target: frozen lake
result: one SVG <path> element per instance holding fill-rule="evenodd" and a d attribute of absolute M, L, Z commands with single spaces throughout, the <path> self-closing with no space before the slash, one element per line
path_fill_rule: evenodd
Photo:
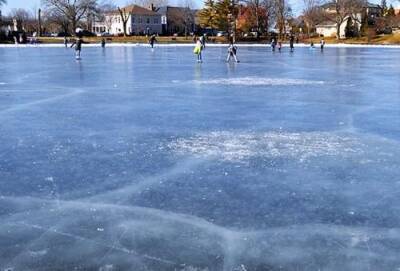
<path fill-rule="evenodd" d="M 258 271 L 270 270 L 305 271 L 315 270 L 334 271 L 400 270 L 400 75 L 400 49 L 346 48 L 327 48 L 324 53 L 299 47 L 295 52 L 271 53 L 267 48 L 238 48 L 239 64 L 225 64 L 226 47 L 207 48 L 203 54 L 204 64 L 197 64 L 191 47 L 134 48 L 114 47 L 110 48 L 84 48 L 81 62 L 75 62 L 73 49 L 57 48 L 0 48 L 0 270 L 90 270 L 109 271 L 113 270 Z"/>

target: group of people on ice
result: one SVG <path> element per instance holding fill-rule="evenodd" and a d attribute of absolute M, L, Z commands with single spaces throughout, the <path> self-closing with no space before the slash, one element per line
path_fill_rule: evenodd
<path fill-rule="evenodd" d="M 202 57 L 202 52 L 206 47 L 206 37 L 207 36 L 203 35 L 197 38 L 194 38 L 195 46 L 193 52 L 197 57 L 197 62 L 201 64 L 203 60 Z M 226 62 L 230 62 L 232 60 L 237 63 L 240 62 L 237 57 L 237 47 L 232 39 L 230 39 L 229 44 L 227 51 L 227 55 Z M 82 37 L 78 31 L 77 34 L 77 39 L 71 44 L 71 48 L 75 47 L 76 57 L 77 61 L 81 59 L 81 55 L 82 43 L 84 43 Z M 278 42 L 276 38 L 272 38 L 270 46 L 273 52 L 276 52 L 276 47 L 280 53 L 282 50 L 282 42 L 280 41 Z M 154 45 L 157 40 L 154 34 L 150 36 L 148 41 L 151 48 L 154 48 Z M 294 36 L 290 36 L 289 41 L 290 52 L 294 52 L 294 46 L 295 40 Z M 325 40 L 321 38 L 320 44 L 320 48 L 323 52 L 325 45 Z M 104 37 L 101 42 L 101 47 L 105 48 L 106 42 Z M 68 47 L 68 39 L 64 38 L 65 47 Z M 311 49 L 315 48 L 314 42 L 311 42 Z"/>
<path fill-rule="evenodd" d="M 195 55 L 197 55 L 197 62 L 201 63 L 202 61 L 202 51 L 205 49 L 206 45 L 206 40 L 205 35 L 202 36 L 196 39 L 196 44 L 193 52 L 194 52 Z M 231 39 L 229 43 L 228 50 L 227 49 L 228 52 L 226 60 L 226 62 L 229 62 L 232 58 L 236 63 L 240 62 L 237 57 L 237 48 L 234 44 L 233 40 Z"/>

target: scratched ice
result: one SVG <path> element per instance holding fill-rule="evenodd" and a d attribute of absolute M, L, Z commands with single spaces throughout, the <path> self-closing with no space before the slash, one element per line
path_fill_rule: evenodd
<path fill-rule="evenodd" d="M 203 64 L 196 64 L 191 47 L 171 47 L 155 48 L 84 48 L 81 62 L 74 62 L 73 51 L 62 48 L 0 48 L 0 270 L 97 270 L 101 271 L 120 270 L 251 271 L 272 270 L 303 271 L 316 270 L 333 271 L 400 270 L 400 144 L 400 66 L 398 49 L 327 48 L 323 54 L 300 47 L 293 53 L 272 53 L 266 48 L 239 47 L 240 64 L 224 63 L 226 47 L 205 48 Z"/>

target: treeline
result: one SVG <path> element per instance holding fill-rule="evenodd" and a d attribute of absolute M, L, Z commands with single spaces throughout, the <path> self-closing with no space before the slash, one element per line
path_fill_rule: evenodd
<path fill-rule="evenodd" d="M 238 2 L 231 0 L 206 0 L 204 4 L 204 8 L 199 11 L 198 16 L 199 23 L 202 28 L 215 29 L 225 31 L 228 33 L 238 32 L 245 33 L 251 32 L 257 36 L 267 33 L 271 27 L 276 27 L 280 35 L 286 33 L 290 23 L 293 18 L 292 9 L 288 0 L 242 0 Z"/>
<path fill-rule="evenodd" d="M 257 36 L 267 34 L 273 32 L 281 36 L 295 34 L 300 34 L 311 36 L 316 34 L 316 27 L 320 24 L 336 24 L 336 37 L 341 38 L 340 30 L 345 24 L 346 32 L 346 37 L 363 36 L 374 34 L 389 33 L 392 28 L 399 26 L 399 17 L 396 13 L 392 5 L 388 6 L 386 0 L 382 0 L 379 6 L 370 3 L 366 0 L 301 0 L 302 10 L 299 16 L 295 18 L 288 0 L 205 0 L 204 6 L 198 14 L 198 20 L 202 28 L 215 29 L 221 31 L 225 31 L 230 34 L 241 35 L 249 32 Z"/>

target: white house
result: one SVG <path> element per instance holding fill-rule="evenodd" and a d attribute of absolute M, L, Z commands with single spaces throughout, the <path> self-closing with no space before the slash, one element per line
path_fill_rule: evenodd
<path fill-rule="evenodd" d="M 130 5 L 120 9 L 128 16 L 129 16 L 126 27 L 126 31 L 128 35 L 151 34 L 161 34 L 162 32 L 161 15 L 153 10 L 145 8 L 135 5 Z M 105 32 L 114 35 L 123 34 L 123 24 L 121 16 L 118 10 L 116 10 L 111 12 L 104 15 L 103 21 L 99 22 L 94 22 L 92 26 L 92 31 L 97 34 Z"/>
<path fill-rule="evenodd" d="M 336 37 L 337 33 L 337 23 L 332 21 L 326 21 L 317 25 L 316 26 L 316 33 L 325 37 Z M 347 23 L 350 17 L 347 17 L 344 21 L 340 26 L 340 39 L 345 38 L 345 31 Z"/>
<path fill-rule="evenodd" d="M 329 3 L 322 6 L 322 7 L 327 15 L 328 19 L 320 24 L 316 25 L 316 33 L 323 36 L 328 37 L 332 37 L 337 35 L 337 24 L 335 20 L 336 15 L 336 11 L 334 3 Z M 340 38 L 346 38 L 346 27 L 350 19 L 353 23 L 358 32 L 361 28 L 361 22 L 363 18 L 363 14 L 361 12 L 356 14 L 352 14 L 352 16 L 346 16 L 340 26 Z M 380 6 L 375 4 L 368 3 L 364 8 L 364 13 L 369 19 L 373 19 L 380 16 L 381 12 Z M 333 19 L 329 19 L 330 16 Z"/>

